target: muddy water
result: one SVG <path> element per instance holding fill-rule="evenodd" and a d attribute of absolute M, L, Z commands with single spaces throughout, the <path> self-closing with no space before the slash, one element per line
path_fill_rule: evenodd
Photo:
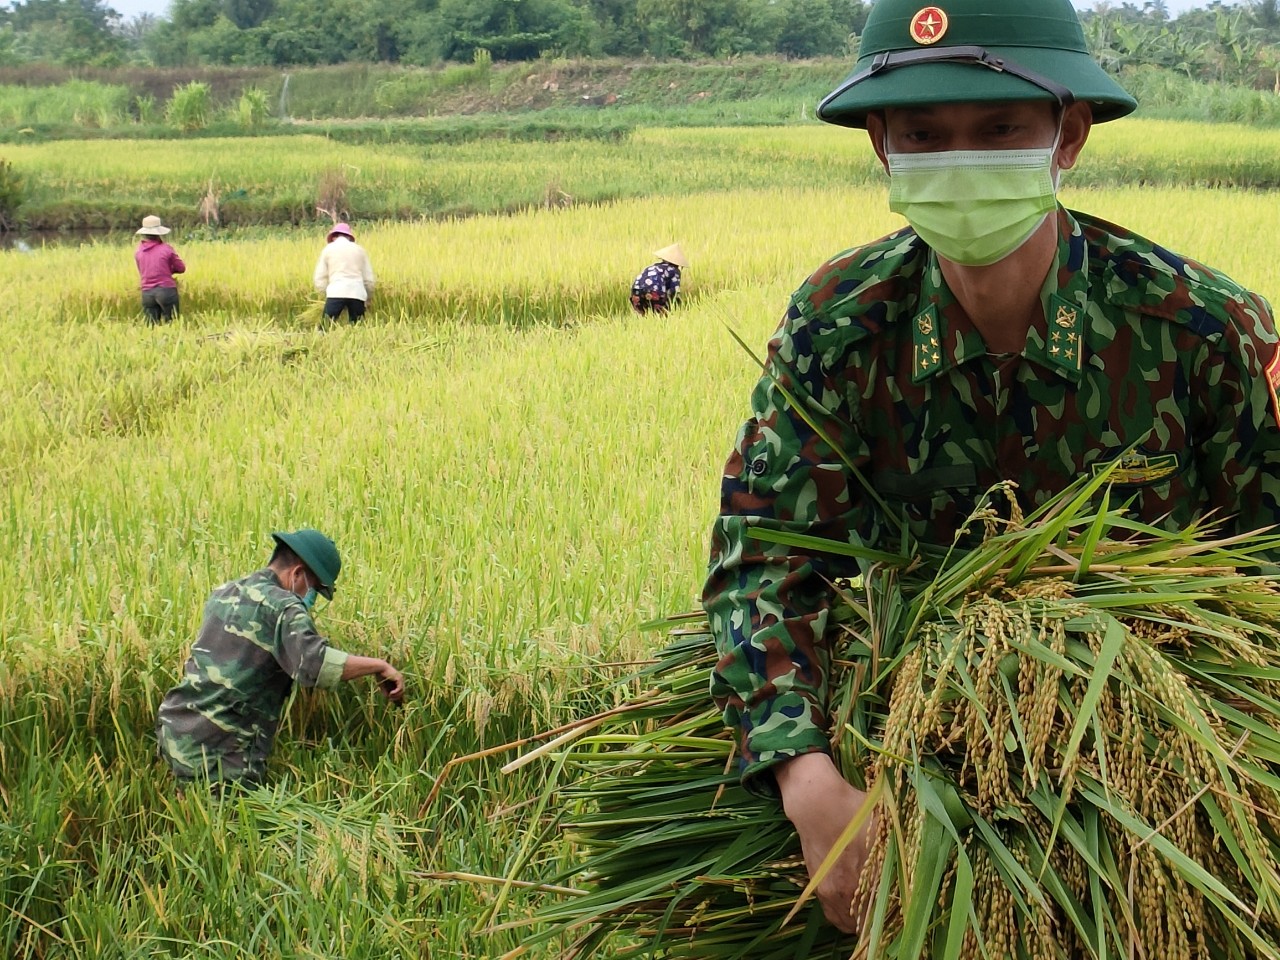
<path fill-rule="evenodd" d="M 10 251 L 27 252 L 45 247 L 58 246 L 79 246 L 109 243 L 124 243 L 129 235 L 122 231 L 86 230 L 76 231 L 33 231 L 16 233 L 10 232 L 0 232 L 0 251 Z"/>

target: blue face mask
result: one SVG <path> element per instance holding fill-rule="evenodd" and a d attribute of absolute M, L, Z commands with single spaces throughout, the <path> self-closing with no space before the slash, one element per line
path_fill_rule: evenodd
<path fill-rule="evenodd" d="M 309 610 L 313 608 L 316 602 L 318 595 L 316 588 L 310 588 L 301 599 L 304 606 Z"/>

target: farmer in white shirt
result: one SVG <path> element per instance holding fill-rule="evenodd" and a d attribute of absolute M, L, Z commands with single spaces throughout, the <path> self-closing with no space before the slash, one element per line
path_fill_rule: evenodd
<path fill-rule="evenodd" d="M 359 322 L 365 311 L 367 302 L 375 284 L 375 278 L 367 252 L 356 241 L 349 225 L 344 222 L 335 225 L 327 234 L 327 243 L 318 260 L 314 274 L 315 289 L 325 292 L 324 317 L 335 320 L 346 310 L 351 323 Z"/>

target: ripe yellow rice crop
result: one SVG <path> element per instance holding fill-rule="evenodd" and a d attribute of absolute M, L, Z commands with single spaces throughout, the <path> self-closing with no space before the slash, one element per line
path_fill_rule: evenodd
<path fill-rule="evenodd" d="M 171 237 L 187 261 L 181 320 L 166 329 L 141 326 L 130 235 L 93 244 L 0 253 L 0 288 L 10 293 L 0 332 L 0 864 L 0 952 L 19 957 L 135 957 L 163 950 L 247 956 L 497 955 L 528 939 L 523 930 L 476 939 L 485 904 L 434 876 L 452 872 L 504 875 L 525 841 L 523 825 L 502 812 L 539 794 L 541 770 L 503 777 L 484 764 L 455 774 L 425 817 L 421 804 L 449 759 L 571 720 L 602 708 L 591 681 L 608 663 L 650 656 L 653 641 L 636 633 L 637 620 L 687 605 L 699 586 L 719 471 L 756 375 L 724 328 L 762 344 L 798 281 L 829 255 L 901 225 L 885 211 L 884 184 L 850 185 L 842 175 L 865 168 L 866 147 L 855 133 L 806 131 L 649 132 L 609 153 L 608 177 L 634 178 L 639 199 L 454 221 L 354 222 L 382 280 L 366 324 L 321 331 L 306 321 L 319 232 Z M 279 790 L 231 810 L 171 795 L 147 741 L 157 699 L 174 678 L 210 587 L 262 563 L 266 531 L 316 523 L 344 550 L 343 586 L 320 626 L 343 647 L 390 657 L 408 673 L 412 702 L 391 716 L 361 691 L 296 699 L 273 766 Z M 1063 199 L 1198 256 L 1276 301 L 1280 268 L 1266 243 L 1280 214 L 1275 194 L 1184 188 L 1081 189 L 1068 177 Z M 82 172 L 127 192 L 153 178 L 193 208 L 210 172 L 173 144 L 151 156 L 134 145 L 83 144 Z M 434 157 L 445 183 L 467 184 L 469 158 L 484 166 L 483 184 L 527 170 L 529 203 L 539 202 L 551 172 L 592 166 L 597 154 L 492 146 Z M 692 258 L 684 308 L 662 319 L 631 316 L 625 290 L 655 248 L 678 238 Z M 218 154 L 253 184 L 293 189 L 317 170 L 248 143 Z M 715 754 L 722 811 L 756 817 L 723 773 L 727 742 L 715 716 L 690 732 L 686 750 Z M 1230 159 L 1246 148 L 1221 129 L 1182 137 L 1199 162 Z M 764 883 L 799 896 L 785 842 L 772 846 Z M 692 717 L 706 711 L 705 664 L 679 681 Z M 411 154 L 385 162 L 397 178 L 435 176 Z M 1158 132 L 1138 124 L 1124 163 L 1150 162 L 1141 140 Z M 157 175 L 162 162 L 187 172 L 193 190 Z M 60 148 L 14 162 L 56 168 Z M 794 924 L 797 944 L 819 924 Z"/>

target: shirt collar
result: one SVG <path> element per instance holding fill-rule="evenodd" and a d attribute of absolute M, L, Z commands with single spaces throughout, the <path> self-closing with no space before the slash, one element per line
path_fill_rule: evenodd
<path fill-rule="evenodd" d="M 1057 251 L 1040 293 L 1045 320 L 1031 327 L 1021 355 L 1075 383 L 1080 382 L 1087 331 L 1085 320 L 1089 295 L 1087 253 L 1082 228 L 1069 211 L 1058 207 L 1059 241 Z M 921 282 L 919 309 L 912 321 L 913 359 L 913 382 L 920 383 L 986 353 L 985 343 L 945 283 L 935 252 L 930 249 Z"/>

